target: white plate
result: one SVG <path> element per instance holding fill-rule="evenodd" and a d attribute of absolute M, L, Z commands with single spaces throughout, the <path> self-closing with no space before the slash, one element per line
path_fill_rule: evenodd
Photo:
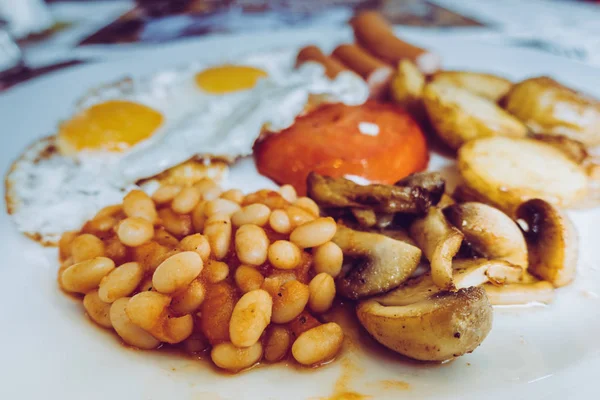
<path fill-rule="evenodd" d="M 581 259 L 575 284 L 557 291 L 557 301 L 549 307 L 528 309 L 496 309 L 492 333 L 474 353 L 443 365 L 418 364 L 368 347 L 360 351 L 351 345 L 342 359 L 314 372 L 280 367 L 261 368 L 236 376 L 219 375 L 204 363 L 155 353 L 129 350 L 119 345 L 117 340 L 88 321 L 80 304 L 60 293 L 56 283 L 57 262 L 55 249 L 44 249 L 18 234 L 4 211 L 0 215 L 0 252 L 2 259 L 0 270 L 0 341 L 3 345 L 0 354 L 0 399 L 60 398 L 65 399 L 302 399 L 324 397 L 347 390 L 381 399 L 405 396 L 415 398 L 507 399 L 592 398 L 600 364 L 600 319 L 598 315 L 600 284 L 598 241 L 600 237 L 600 211 L 571 212 L 581 237 Z M 28 82 L 0 96 L 0 169 L 4 175 L 10 163 L 32 140 L 52 133 L 60 118 L 66 117 L 75 99 L 89 88 L 128 74 L 145 74 L 166 66 L 268 48 L 278 48 L 315 42 L 327 47 L 350 38 L 348 30 L 304 30 L 266 34 L 219 37 L 139 51 L 124 61 L 80 66 Z M 409 38 L 440 52 L 446 67 L 494 72 L 516 79 L 533 75 L 548 74 L 600 97 L 600 71 L 556 57 L 531 51 L 488 46 L 444 36 L 412 34 Z M 249 189 L 272 183 L 256 174 L 251 160 L 245 160 L 232 170 L 233 183 Z M 431 167 L 439 167 L 450 162 L 434 155 Z M 408 388 L 400 388 L 403 384 L 385 381 L 407 382 Z"/>

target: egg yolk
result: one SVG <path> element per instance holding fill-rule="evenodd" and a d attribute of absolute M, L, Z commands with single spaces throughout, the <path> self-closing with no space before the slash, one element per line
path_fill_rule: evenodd
<path fill-rule="evenodd" d="M 96 104 L 76 115 L 71 119 L 60 124 L 57 143 L 60 152 L 65 155 L 74 154 L 82 150 L 119 152 L 127 149 L 139 142 L 151 136 L 154 132 L 163 122 L 162 114 L 147 106 L 129 101 L 113 100 Z"/>
<path fill-rule="evenodd" d="M 257 68 L 248 66 L 224 65 L 206 69 L 196 74 L 196 84 L 204 91 L 215 94 L 221 94 L 250 89 L 254 86 L 260 78 L 268 76 L 266 72 Z"/>

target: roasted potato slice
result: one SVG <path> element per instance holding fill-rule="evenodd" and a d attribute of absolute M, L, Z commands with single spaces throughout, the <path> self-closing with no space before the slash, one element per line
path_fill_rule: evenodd
<path fill-rule="evenodd" d="M 530 272 L 539 278 L 547 281 L 558 287 L 566 285 L 574 280 L 578 258 L 578 239 L 576 230 L 568 216 L 562 211 L 542 199 L 533 199 L 522 204 L 516 211 L 516 217 L 526 222 L 525 235 L 529 251 L 530 267 Z"/>
<path fill-rule="evenodd" d="M 498 102 L 502 97 L 506 95 L 512 86 L 512 82 L 507 79 L 491 74 L 485 73 L 461 71 L 439 71 L 432 76 L 432 81 L 457 86 L 494 102 Z"/>
<path fill-rule="evenodd" d="M 458 169 L 467 186 L 478 196 L 487 200 L 512 216 L 516 208 L 523 202 L 533 198 L 540 198 L 559 206 L 568 207 L 585 196 L 588 190 L 588 181 L 585 170 L 553 146 L 531 139 L 500 137 L 492 137 L 472 141 L 461 147 L 458 153 Z"/>
<path fill-rule="evenodd" d="M 503 101 L 504 106 L 506 110 L 521 120 L 535 133 L 556 134 L 563 135 L 580 141 L 589 146 L 594 146 L 600 144 L 600 101 L 590 98 L 567 87 L 548 77 L 537 77 L 528 79 L 514 85 Z"/>
<path fill-rule="evenodd" d="M 590 157 L 584 144 L 577 140 L 561 135 L 538 134 L 534 134 L 530 137 L 550 145 L 559 150 L 576 163 L 581 165 Z"/>
<path fill-rule="evenodd" d="M 452 148 L 456 149 L 469 140 L 485 137 L 499 136 L 522 137 L 526 136 L 527 132 L 526 126 L 516 118 L 509 114 L 493 102 L 468 91 L 468 90 L 449 84 L 434 81 L 426 85 L 423 94 L 425 107 L 432 125 L 439 136 Z"/>
<path fill-rule="evenodd" d="M 425 111 L 423 103 L 422 95 L 426 80 L 423 74 L 414 63 L 407 59 L 399 61 L 397 69 L 392 79 L 390 88 L 392 100 L 403 107 L 414 117 L 421 122 L 425 116 Z"/>

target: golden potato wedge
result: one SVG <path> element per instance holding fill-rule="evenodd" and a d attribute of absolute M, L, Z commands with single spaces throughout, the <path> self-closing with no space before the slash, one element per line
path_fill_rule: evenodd
<path fill-rule="evenodd" d="M 451 148 L 458 149 L 463 143 L 477 138 L 499 136 L 524 137 L 527 133 L 527 129 L 524 124 L 491 101 L 472 93 L 465 89 L 445 83 L 431 82 L 425 86 L 423 97 L 426 110 L 432 125 L 437 133 Z"/>
<path fill-rule="evenodd" d="M 567 87 L 548 77 L 537 77 L 525 80 L 513 86 L 503 101 L 504 106 L 506 110 L 521 120 L 535 133 L 555 134 L 564 135 L 573 139 L 578 140 L 589 146 L 600 144 L 600 101 L 590 98 Z"/>
<path fill-rule="evenodd" d="M 508 93 L 512 86 L 512 82 L 507 79 L 491 74 L 485 73 L 462 71 L 439 71 L 432 76 L 432 81 L 453 85 L 467 90 L 475 94 L 495 102 L 499 101 L 503 97 Z"/>
<path fill-rule="evenodd" d="M 400 61 L 392 80 L 390 88 L 392 100 L 406 109 L 415 119 L 422 120 L 425 116 L 425 111 L 422 98 L 423 89 L 425 85 L 425 77 L 415 64 L 409 60 L 405 59 Z"/>
<path fill-rule="evenodd" d="M 513 217 L 516 208 L 523 202 L 533 198 L 540 198 L 559 206 L 568 207 L 586 195 L 588 188 L 588 180 L 584 169 L 551 145 L 531 139 L 500 137 L 493 137 L 472 141 L 459 148 L 457 162 L 459 171 L 466 185 L 479 196 L 486 199 Z"/>

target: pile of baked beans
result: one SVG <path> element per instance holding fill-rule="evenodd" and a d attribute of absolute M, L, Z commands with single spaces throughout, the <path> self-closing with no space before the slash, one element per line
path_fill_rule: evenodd
<path fill-rule="evenodd" d="M 83 305 L 90 318 L 100 326 L 113 329 L 126 344 L 142 349 L 157 349 L 165 343 L 180 346 L 190 353 L 210 352 L 211 360 L 220 368 L 235 372 L 249 368 L 260 362 L 272 363 L 293 357 L 299 364 L 313 366 L 332 360 L 341 348 L 344 336 L 340 326 L 333 322 L 321 323 L 317 317 L 330 309 L 335 296 L 334 278 L 340 273 L 343 261 L 342 250 L 331 240 L 337 231 L 334 219 L 320 217 L 319 206 L 308 197 L 298 197 L 292 186 L 282 186 L 279 191 L 263 190 L 246 195 L 236 189 L 224 191 L 212 180 L 204 179 L 191 186 L 162 185 L 150 196 L 138 189 L 128 193 L 121 204 L 104 208 L 78 232 L 67 232 L 60 240 L 59 284 L 66 291 L 82 295 Z"/>

